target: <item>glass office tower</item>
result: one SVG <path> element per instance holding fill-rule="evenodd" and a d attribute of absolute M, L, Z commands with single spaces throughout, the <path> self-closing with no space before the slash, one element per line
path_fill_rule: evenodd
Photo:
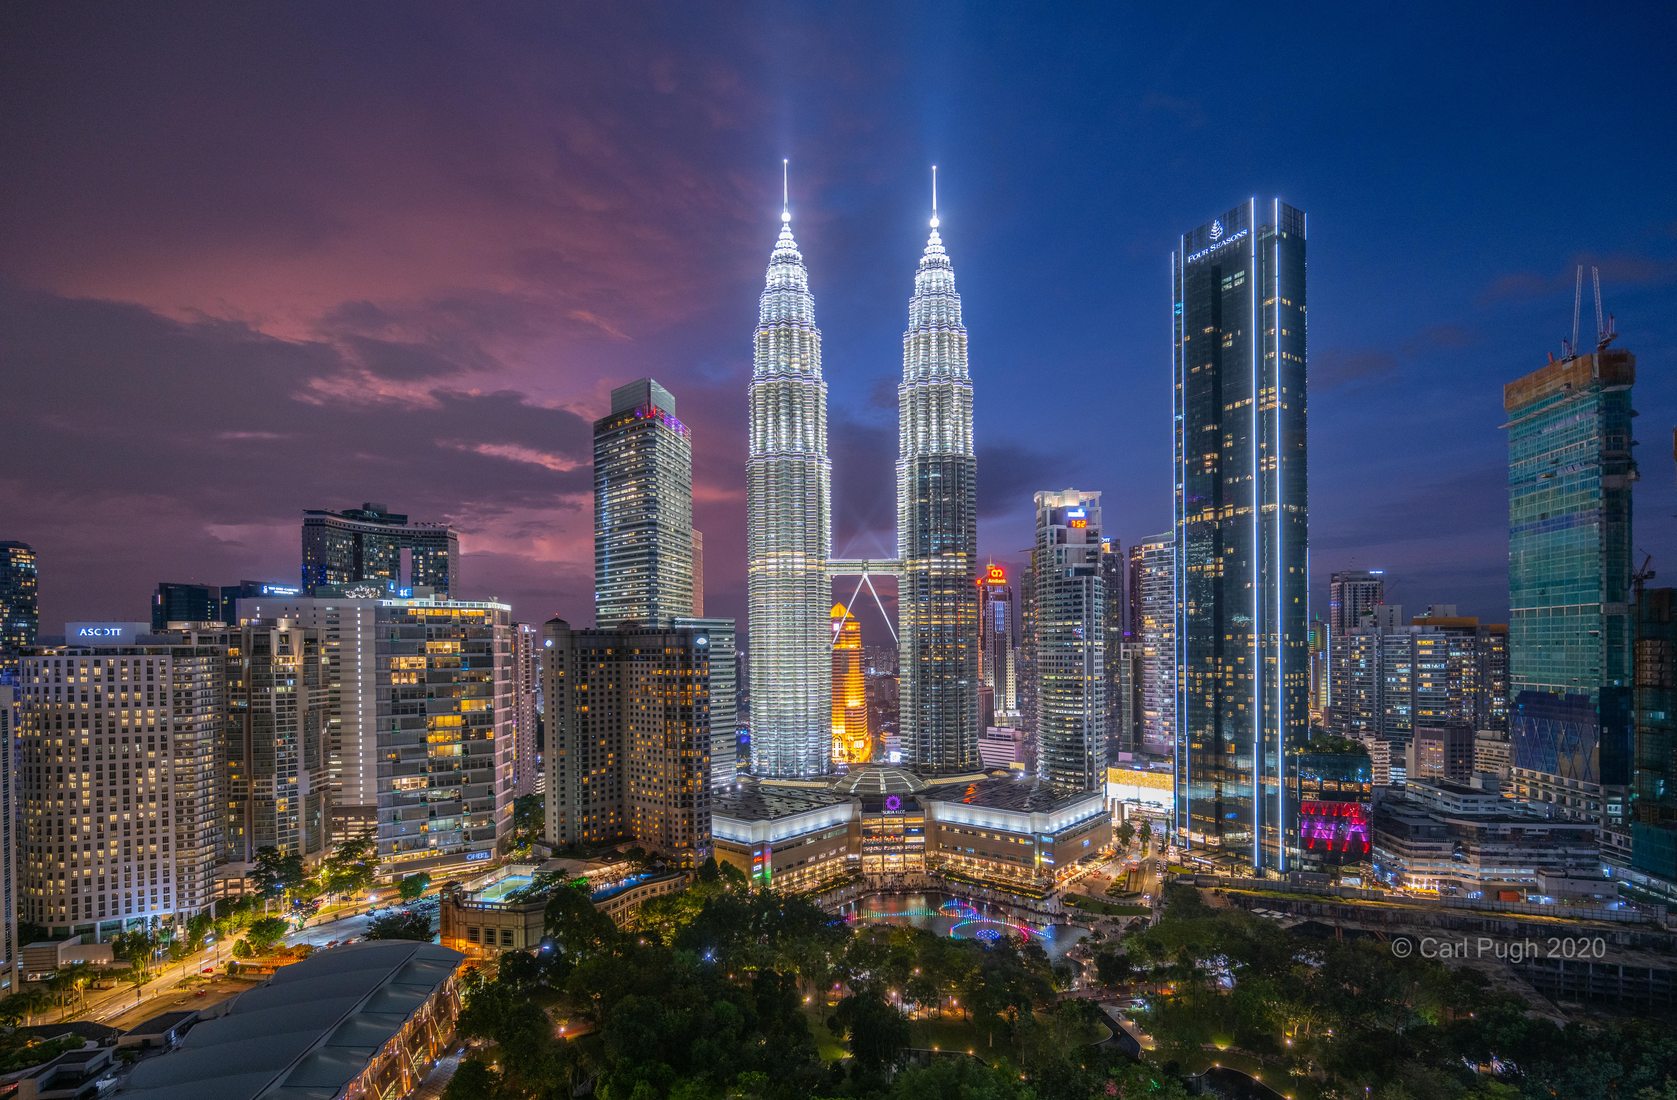
<path fill-rule="evenodd" d="M 381 582 L 389 590 L 428 586 L 437 596 L 446 597 L 458 582 L 459 540 L 457 532 L 446 523 L 410 522 L 408 515 L 392 513 L 384 504 L 369 502 L 359 508 L 340 511 L 306 510 L 303 519 L 301 584 L 305 592 L 317 586 L 343 586 L 365 581 Z"/>
<path fill-rule="evenodd" d="M 1516 704 L 1511 730 L 1515 745 L 1517 789 L 1524 795 L 1578 811 L 1578 816 L 1596 817 L 1604 787 L 1622 787 L 1630 783 L 1632 608 L 1631 494 L 1637 471 L 1632 454 L 1631 388 L 1635 380 L 1635 358 L 1630 352 L 1602 344 L 1592 353 L 1552 362 L 1505 387 L 1509 457 L 1509 638 L 1510 690 Z M 1535 745 L 1540 727 L 1519 718 L 1531 708 L 1518 705 L 1525 692 L 1586 697 L 1594 707 L 1599 749 L 1584 745 L 1576 755 L 1597 758 L 1600 769 L 1593 775 L 1560 775 L 1520 749 Z M 1587 728 L 1587 714 L 1580 714 L 1574 724 Z"/>
<path fill-rule="evenodd" d="M 917 269 L 903 346 L 903 373 L 899 390 L 898 524 L 900 657 L 900 732 L 905 764 L 927 773 L 968 770 L 979 766 L 979 634 L 976 471 L 973 437 L 973 387 L 968 365 L 968 342 L 951 262 L 940 237 L 934 203 L 929 236 Z"/>
<path fill-rule="evenodd" d="M 1175 491 L 1178 686 L 1175 826 L 1179 843 L 1212 851 L 1220 862 L 1261 871 L 1287 869 L 1291 808 L 1285 773 L 1288 749 L 1306 736 L 1308 681 L 1305 215 L 1282 202 L 1252 200 L 1188 232 L 1173 255 Z"/>
<path fill-rule="evenodd" d="M 694 598 L 692 507 L 692 446 L 689 428 L 675 417 L 676 399 L 655 381 L 647 377 L 612 390 L 610 414 L 595 422 L 593 439 L 595 523 L 595 623 L 603 629 L 631 622 L 650 626 L 692 613 Z"/>
<path fill-rule="evenodd" d="M 1031 571 L 1034 587 L 1034 649 L 1037 677 L 1037 775 L 1055 786 L 1074 791 L 1099 790 L 1104 781 L 1106 724 L 1105 621 L 1107 602 L 1101 562 L 1101 524 L 1100 493 L 1069 490 L 1035 493 L 1037 524 Z"/>

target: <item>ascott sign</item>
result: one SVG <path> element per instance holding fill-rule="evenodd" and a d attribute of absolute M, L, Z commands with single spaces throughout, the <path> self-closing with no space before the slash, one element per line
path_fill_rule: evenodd
<path fill-rule="evenodd" d="M 70 645 L 124 645 L 133 644 L 139 636 L 151 632 L 151 624 L 143 622 L 72 622 L 65 625 L 65 642 Z"/>

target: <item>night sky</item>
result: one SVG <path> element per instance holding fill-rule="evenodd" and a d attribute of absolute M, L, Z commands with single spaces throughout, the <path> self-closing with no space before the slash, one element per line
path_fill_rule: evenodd
<path fill-rule="evenodd" d="M 296 579 L 301 510 L 374 501 L 462 529 L 464 596 L 509 599 L 520 618 L 591 617 L 590 426 L 614 385 L 648 374 L 671 388 L 694 435 L 697 522 L 705 534 L 710 613 L 744 615 L 744 425 L 757 297 L 778 223 L 780 158 L 791 157 L 794 228 L 811 271 L 830 393 L 837 552 L 879 555 L 894 545 L 895 392 L 913 270 L 926 236 L 929 164 L 940 165 L 940 210 L 971 334 L 984 554 L 1011 559 L 1031 541 L 1031 492 L 1070 486 L 1103 490 L 1107 525 L 1126 544 L 1170 524 L 1169 254 L 1178 234 L 1252 195 L 1277 195 L 1309 212 L 1311 567 L 1319 601 L 1331 569 L 1386 567 L 1393 600 L 1501 617 L 1507 605 L 1502 383 L 1539 366 L 1570 330 L 1574 264 L 1599 263 L 1606 304 L 1640 366 L 1637 546 L 1677 582 L 1671 427 L 1677 420 L 1677 96 L 1672 87 L 1673 8 L 1662 5 L 1258 8 L 1254 6 L 1057 5 L 109 4 L 9 3 L 0 15 L 0 531 L 40 550 L 43 633 L 71 618 L 142 619 L 157 580 Z"/>

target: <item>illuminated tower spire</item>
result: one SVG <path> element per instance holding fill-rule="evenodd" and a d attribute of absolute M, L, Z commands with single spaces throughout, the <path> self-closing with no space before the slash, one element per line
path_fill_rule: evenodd
<path fill-rule="evenodd" d="M 978 767 L 978 617 L 976 546 L 976 473 L 972 434 L 973 394 L 968 368 L 967 341 L 952 266 L 939 235 L 935 166 L 929 236 L 917 271 L 904 340 L 903 375 L 899 390 L 898 532 L 899 582 L 901 739 L 906 763 L 930 773 Z"/>
<path fill-rule="evenodd" d="M 830 469 L 827 446 L 826 386 L 821 371 L 821 341 L 804 261 L 792 236 L 787 165 L 783 163 L 783 206 L 780 231 L 770 257 L 755 336 L 753 375 L 750 386 L 749 449 L 747 470 L 749 667 L 752 708 L 752 767 L 758 775 L 797 779 L 826 773 L 830 754 L 831 640 L 829 630 L 830 590 L 826 564 L 831 550 Z"/>

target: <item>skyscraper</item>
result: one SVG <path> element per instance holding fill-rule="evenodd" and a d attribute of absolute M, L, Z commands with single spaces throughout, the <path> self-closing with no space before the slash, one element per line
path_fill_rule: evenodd
<path fill-rule="evenodd" d="M 594 423 L 593 452 L 595 520 L 595 622 L 604 629 L 626 623 L 654 624 L 693 614 L 694 596 L 692 510 L 692 446 L 689 428 L 675 417 L 676 398 L 649 377 L 612 390 L 610 413 Z"/>
<path fill-rule="evenodd" d="M 1106 749 L 1105 595 L 1101 564 L 1100 493 L 1070 490 L 1036 493 L 1037 534 L 1031 569 L 1035 585 L 1035 654 L 1037 685 L 1037 774 L 1054 785 L 1076 791 L 1096 790 L 1104 782 Z"/>
<path fill-rule="evenodd" d="M 973 446 L 973 389 L 968 367 L 967 337 L 952 268 L 938 231 L 934 170 L 933 210 L 928 240 L 919 263 L 903 345 L 903 375 L 899 390 L 898 528 L 901 707 L 900 729 L 905 763 L 926 772 L 957 771 L 977 767 L 979 720 L 976 463 Z"/>
<path fill-rule="evenodd" d="M 542 654 L 544 692 L 549 720 L 547 768 L 547 838 L 556 845 L 599 845 L 626 840 L 673 855 L 690 865 L 704 858 L 710 846 L 711 791 L 708 784 L 710 647 L 708 633 L 697 627 L 623 625 L 612 629 L 573 630 L 563 619 L 544 623 Z"/>
<path fill-rule="evenodd" d="M 697 628 L 708 637 L 709 660 L 708 687 L 710 733 L 709 744 L 709 780 L 711 788 L 733 788 L 738 778 L 738 736 L 740 720 L 739 691 L 741 681 L 737 648 L 737 624 L 735 619 L 722 617 L 678 617 L 673 622 L 677 628 Z"/>
<path fill-rule="evenodd" d="M 328 765 L 333 836 L 372 835 L 386 868 L 395 873 L 444 872 L 490 859 L 511 828 L 515 745 L 511 610 L 506 604 L 425 597 L 385 599 L 323 594 L 315 597 L 267 597 L 239 601 L 240 618 L 283 618 L 320 633 L 329 681 Z"/>
<path fill-rule="evenodd" d="M 251 619 L 228 631 L 227 693 L 228 711 L 223 762 L 226 790 L 223 861 L 248 864 L 262 847 L 271 847 L 286 855 L 297 854 L 306 864 L 324 855 L 329 843 L 329 768 L 330 698 L 326 655 L 319 633 L 289 620 Z"/>
<path fill-rule="evenodd" d="M 831 552 L 831 497 L 827 434 L 826 386 L 821 371 L 821 334 L 815 323 L 807 271 L 791 231 L 789 207 L 783 206 L 781 230 L 770 258 L 755 336 L 750 402 L 747 476 L 749 661 L 753 769 L 762 776 L 795 778 L 822 775 L 829 768 L 831 695 L 829 613 L 832 593 L 826 565 Z"/>
<path fill-rule="evenodd" d="M 1634 794 L 1632 802 L 1632 873 L 1668 900 L 1677 897 L 1677 588 L 1645 589 L 1638 598 L 1634 664 L 1636 730 Z"/>
<path fill-rule="evenodd" d="M 1351 632 L 1362 626 L 1364 617 L 1385 600 L 1385 574 L 1383 570 L 1334 571 L 1329 581 L 1329 609 L 1327 619 L 1327 677 L 1322 689 L 1326 697 L 1325 704 L 1330 724 L 1343 725 L 1349 720 L 1336 711 L 1340 701 L 1336 697 L 1340 681 L 1350 676 L 1349 646 L 1341 644 Z"/>
<path fill-rule="evenodd" d="M 860 624 L 842 603 L 834 603 L 831 613 L 834 641 L 832 652 L 832 759 L 836 765 L 863 765 L 872 759 L 872 741 L 869 729 L 865 681 L 862 669 L 862 644 Z"/>
<path fill-rule="evenodd" d="M 1593 709 L 1600 744 L 1562 755 L 1597 763 L 1580 774 L 1550 772 L 1546 753 L 1533 754 L 1542 721 L 1512 724 L 1516 786 L 1530 796 L 1560 805 L 1589 806 L 1601 801 L 1605 788 L 1623 788 L 1631 782 L 1632 486 L 1638 475 L 1633 457 L 1631 388 L 1635 380 L 1635 357 L 1627 350 L 1607 346 L 1612 335 L 1605 333 L 1595 352 L 1552 362 L 1503 388 L 1509 451 L 1509 634 L 1510 688 L 1518 715 L 1533 715 L 1557 705 L 1554 699 L 1536 708 L 1519 706 L 1523 692 L 1583 697 Z M 1568 726 L 1588 728 L 1582 712 Z"/>
<path fill-rule="evenodd" d="M 1104 538 L 1101 549 L 1101 565 L 1106 602 L 1103 618 L 1105 623 L 1106 717 L 1106 757 L 1109 762 L 1116 762 L 1119 751 L 1135 751 L 1136 731 L 1125 724 L 1134 717 L 1129 696 L 1133 683 L 1128 666 L 1118 658 L 1125 639 L 1125 624 L 1127 609 L 1127 557 L 1117 539 Z"/>
<path fill-rule="evenodd" d="M 9 680 L 16 675 L 19 654 L 22 649 L 37 644 L 39 617 L 37 556 L 32 547 L 25 543 L 16 541 L 0 541 L 0 680 Z"/>
<path fill-rule="evenodd" d="M 23 658 L 18 752 L 23 825 L 18 900 L 21 918 L 47 927 L 54 936 L 81 934 L 103 939 L 134 924 L 186 919 L 208 911 L 214 899 L 213 878 L 220 857 L 225 785 L 218 765 L 227 718 L 226 669 L 229 639 L 225 631 L 147 636 L 148 623 L 71 624 L 65 636 L 99 638 L 99 644 L 42 648 Z"/>
<path fill-rule="evenodd" d="M 1017 723 L 1019 717 L 1018 656 L 1016 641 L 1016 613 L 1013 589 L 1002 566 L 990 563 L 980 584 L 980 627 L 981 681 L 991 691 L 998 724 L 1009 725 Z"/>
<path fill-rule="evenodd" d="M 1254 199 L 1184 234 L 1173 257 L 1175 405 L 1175 497 L 1179 670 L 1175 826 L 1181 843 L 1211 849 L 1257 870 L 1287 868 L 1286 841 L 1297 807 L 1287 807 L 1287 745 L 1304 739 L 1308 729 L 1305 215 L 1277 199 L 1263 206 Z"/>
<path fill-rule="evenodd" d="M 535 793 L 538 789 L 538 713 L 537 700 L 540 684 L 537 654 L 540 644 L 538 629 L 531 624 L 516 622 L 511 625 L 512 656 L 513 736 L 513 797 Z"/>
<path fill-rule="evenodd" d="M 445 599 L 459 580 L 459 539 L 456 530 L 444 523 L 410 522 L 408 515 L 391 513 L 384 504 L 368 502 L 359 509 L 305 511 L 302 529 L 302 587 L 351 585 L 365 581 L 378 582 L 393 594 L 416 587 L 427 587 Z"/>
<path fill-rule="evenodd" d="M 1135 632 L 1140 648 L 1140 729 L 1143 752 L 1167 756 L 1174 752 L 1177 689 L 1175 536 L 1167 532 L 1141 540 L 1131 550 L 1137 614 Z"/>

